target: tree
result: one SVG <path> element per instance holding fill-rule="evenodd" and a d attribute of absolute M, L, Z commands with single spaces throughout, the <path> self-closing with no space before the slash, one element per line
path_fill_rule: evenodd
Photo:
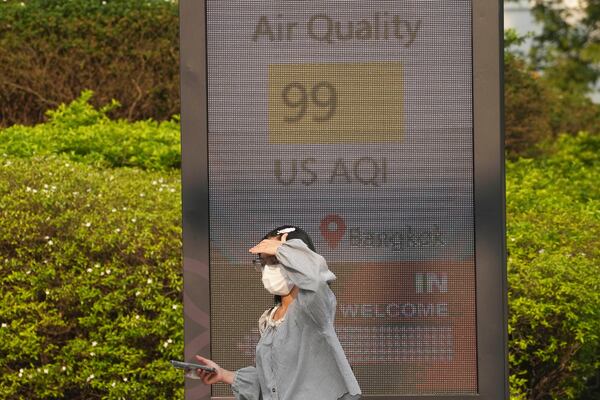
<path fill-rule="evenodd" d="M 589 93 L 600 77 L 600 0 L 578 0 L 575 5 L 573 1 L 565 0 L 532 0 L 532 13 L 537 22 L 541 24 L 542 32 L 535 37 L 530 56 L 534 68 L 544 72 L 546 78 L 556 87 L 565 92 Z"/>

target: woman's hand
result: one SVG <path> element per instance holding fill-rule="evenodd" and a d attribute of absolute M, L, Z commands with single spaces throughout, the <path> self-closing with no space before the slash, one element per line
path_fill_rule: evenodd
<path fill-rule="evenodd" d="M 196 373 L 202 380 L 206 384 L 213 384 L 222 382 L 223 383 L 232 384 L 234 379 L 235 373 L 222 368 L 216 363 L 209 359 L 196 355 L 196 359 L 204 365 L 206 365 L 215 369 L 215 372 L 209 372 L 201 369 L 197 369 Z"/>
<path fill-rule="evenodd" d="M 275 238 L 265 239 L 255 246 L 248 250 L 250 253 L 255 254 L 275 255 L 277 250 L 282 244 L 286 242 L 287 234 L 286 232 L 285 234 L 281 236 L 281 240 Z"/>

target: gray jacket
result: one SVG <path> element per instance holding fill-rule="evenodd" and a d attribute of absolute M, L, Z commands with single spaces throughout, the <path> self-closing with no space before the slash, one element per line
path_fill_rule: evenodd
<path fill-rule="evenodd" d="M 276 256 L 285 269 L 289 278 L 300 290 L 297 298 L 291 304 L 286 312 L 284 321 L 277 327 L 270 326 L 264 331 L 256 348 L 256 366 L 242 368 L 236 371 L 232 387 L 236 400 L 359 400 L 361 391 L 340 344 L 333 325 L 336 309 L 336 298 L 326 282 L 336 279 L 335 275 L 329 270 L 325 260 L 322 256 L 310 250 L 305 243 L 298 239 L 291 239 L 278 248 Z"/>

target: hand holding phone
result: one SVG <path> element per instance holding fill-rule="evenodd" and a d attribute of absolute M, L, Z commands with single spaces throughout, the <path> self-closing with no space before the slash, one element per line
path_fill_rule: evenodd
<path fill-rule="evenodd" d="M 212 373 L 216 372 L 216 369 L 205 365 L 198 364 L 178 361 L 176 360 L 170 360 L 171 364 L 176 368 L 187 370 L 194 370 L 199 369 Z"/>

